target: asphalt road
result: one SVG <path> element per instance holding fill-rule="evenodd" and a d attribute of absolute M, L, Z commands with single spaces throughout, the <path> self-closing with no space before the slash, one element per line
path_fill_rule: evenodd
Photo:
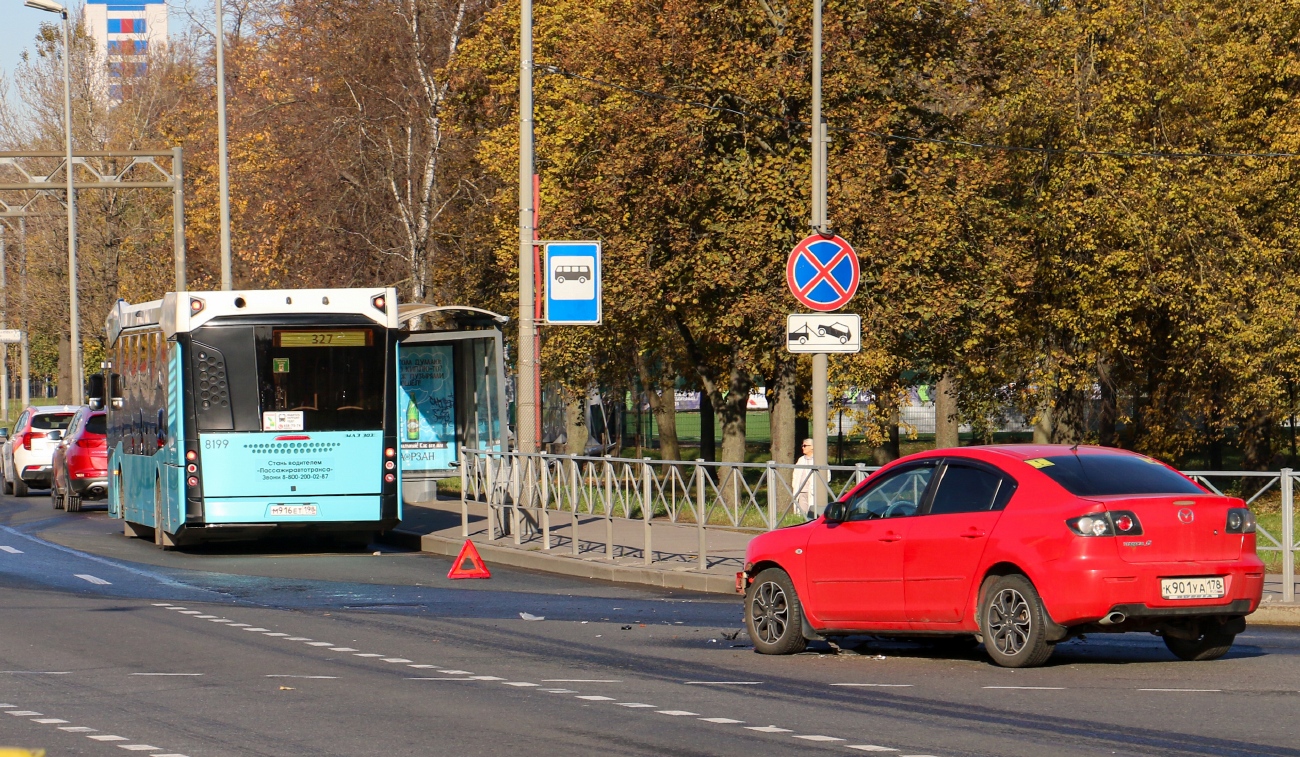
<path fill-rule="evenodd" d="M 0 498 L 0 744 L 45 748 L 49 755 L 123 755 L 123 750 L 156 757 L 239 755 L 755 755 L 879 753 L 889 755 L 1300 755 L 1296 715 L 1300 710 L 1300 631 L 1250 627 L 1227 658 L 1211 663 L 1180 663 L 1152 636 L 1102 636 L 1063 644 L 1046 668 L 1024 671 L 997 669 L 978 651 L 950 652 L 919 644 L 870 641 L 840 653 L 822 643 L 803 655 L 779 658 L 756 655 L 746 642 L 739 599 L 618 586 L 498 568 L 490 580 L 448 581 L 449 560 L 375 546 L 381 554 L 325 552 L 303 543 L 169 552 L 121 535 L 120 524 L 95 511 L 72 514 L 52 511 L 45 497 Z"/>

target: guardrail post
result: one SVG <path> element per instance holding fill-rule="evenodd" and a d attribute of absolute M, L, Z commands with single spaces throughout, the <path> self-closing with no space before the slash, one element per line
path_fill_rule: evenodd
<path fill-rule="evenodd" d="M 614 503 L 613 498 L 613 465 L 609 455 L 605 455 L 604 466 L 605 492 L 606 546 L 606 558 L 614 561 L 613 532 Z"/>
<path fill-rule="evenodd" d="M 766 473 L 767 497 L 767 524 L 769 530 L 776 530 L 776 514 L 777 508 L 776 504 L 777 490 L 776 482 L 777 478 L 776 470 L 774 461 L 768 461 Z"/>
<path fill-rule="evenodd" d="M 653 496 L 651 458 L 647 457 L 643 459 L 642 472 L 642 513 L 644 525 L 644 541 L 643 564 L 649 566 L 652 562 L 652 528 Z"/>
<path fill-rule="evenodd" d="M 1284 603 L 1295 603 L 1295 550 L 1297 543 L 1294 528 L 1294 490 L 1293 469 L 1284 467 L 1281 471 L 1282 509 L 1281 544 L 1283 548 L 1282 555 L 1282 578 L 1283 586 L 1282 597 Z"/>
<path fill-rule="evenodd" d="M 515 545 L 521 545 L 521 499 L 524 491 L 529 491 L 527 481 L 531 474 L 531 459 L 523 453 L 516 452 L 514 458 L 514 464 L 511 468 L 512 472 L 512 506 L 510 510 L 512 538 Z"/>
<path fill-rule="evenodd" d="M 854 487 L 859 484 L 867 477 L 866 467 L 864 463 L 859 462 L 855 464 L 855 478 L 853 484 Z"/>
<path fill-rule="evenodd" d="M 707 571 L 707 543 L 705 525 L 705 502 L 706 498 L 705 485 L 705 469 L 702 464 L 706 461 L 702 458 L 696 458 L 696 514 L 698 545 L 698 570 Z"/>
<path fill-rule="evenodd" d="M 469 525 L 467 491 L 468 473 L 467 474 L 468 456 L 463 447 L 460 450 L 460 466 L 461 494 L 461 537 L 465 539 L 469 539 Z"/>
<path fill-rule="evenodd" d="M 542 521 L 543 537 L 543 550 L 548 552 L 551 548 L 549 505 L 550 487 L 549 465 L 546 458 L 543 454 L 539 459 L 540 463 L 541 479 L 540 513 Z"/>
<path fill-rule="evenodd" d="M 570 456 L 570 468 L 572 529 L 572 553 L 576 558 L 580 553 L 580 546 L 578 530 L 579 524 L 578 510 L 579 506 L 579 468 L 576 454 Z"/>
<path fill-rule="evenodd" d="M 496 492 L 496 484 L 494 475 L 492 455 L 489 453 L 484 456 L 484 465 L 487 493 L 486 499 L 487 509 L 487 541 L 496 541 L 496 518 L 493 500 Z"/>

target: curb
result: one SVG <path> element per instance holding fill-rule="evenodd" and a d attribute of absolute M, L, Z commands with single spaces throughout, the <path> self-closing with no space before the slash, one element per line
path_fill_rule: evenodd
<path fill-rule="evenodd" d="M 1260 605 L 1256 611 L 1247 617 L 1248 623 L 1252 625 L 1273 626 L 1300 626 L 1300 604 L 1265 603 Z"/>
<path fill-rule="evenodd" d="M 736 596 L 734 577 L 729 575 L 706 574 L 684 571 L 668 571 L 616 565 L 516 549 L 474 542 L 479 553 L 487 563 L 539 571 L 560 575 L 622 583 Z M 398 529 L 385 534 L 384 541 L 400 546 L 425 552 L 454 558 L 461 550 L 464 540 L 406 531 Z"/>

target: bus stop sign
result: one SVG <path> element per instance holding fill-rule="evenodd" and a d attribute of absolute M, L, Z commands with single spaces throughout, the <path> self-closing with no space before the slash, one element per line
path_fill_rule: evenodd
<path fill-rule="evenodd" d="M 788 259 L 786 272 L 788 286 L 796 299 L 810 309 L 823 312 L 838 310 L 849 302 L 855 294 L 859 283 L 860 271 L 858 258 L 852 247 L 843 239 L 838 236 L 824 237 L 818 233 L 805 238 L 794 247 Z"/>

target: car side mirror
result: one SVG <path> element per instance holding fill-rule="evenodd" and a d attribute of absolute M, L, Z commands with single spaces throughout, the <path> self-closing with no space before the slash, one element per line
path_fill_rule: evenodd
<path fill-rule="evenodd" d="M 824 518 L 827 523 L 840 523 L 846 520 L 848 512 L 848 506 L 846 502 L 838 501 L 828 504 L 824 512 Z"/>
<path fill-rule="evenodd" d="M 9 429 L 6 427 L 0 427 L 0 439 L 7 439 L 9 435 Z"/>

